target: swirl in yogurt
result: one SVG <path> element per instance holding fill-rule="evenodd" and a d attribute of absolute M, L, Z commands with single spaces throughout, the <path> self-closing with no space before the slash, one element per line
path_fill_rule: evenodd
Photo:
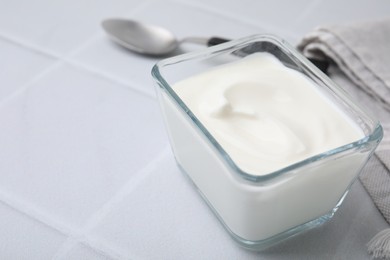
<path fill-rule="evenodd" d="M 193 113 L 234 161 L 243 171 L 255 175 L 265 175 L 310 157 L 330 150 L 357 140 L 364 136 L 363 132 L 326 97 L 314 83 L 301 73 L 285 66 L 276 58 L 272 55 L 267 53 L 257 53 L 248 56 L 239 61 L 227 64 L 184 80 L 174 85 L 173 89 Z"/>

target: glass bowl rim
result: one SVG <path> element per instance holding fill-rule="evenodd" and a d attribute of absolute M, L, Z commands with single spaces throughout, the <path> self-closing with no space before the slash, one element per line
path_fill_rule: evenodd
<path fill-rule="evenodd" d="M 333 156 L 340 155 L 352 150 L 361 148 L 374 143 L 378 144 L 383 136 L 383 130 L 379 121 L 361 108 L 346 95 L 345 91 L 336 84 L 306 58 L 301 54 L 291 45 L 283 39 L 277 36 L 270 34 L 257 34 L 206 48 L 202 50 L 179 55 L 161 60 L 154 65 L 151 72 L 152 76 L 161 88 L 162 87 L 171 99 L 189 118 L 192 122 L 222 157 L 229 167 L 242 178 L 248 181 L 257 183 L 270 180 L 300 168 Z M 266 41 L 271 42 L 281 48 L 287 54 L 297 59 L 301 65 L 305 65 L 309 72 L 315 76 L 320 78 L 329 88 L 338 90 L 336 94 L 344 100 L 349 100 L 351 104 L 356 105 L 352 109 L 357 109 L 375 122 L 375 126 L 371 133 L 356 141 L 335 148 L 312 156 L 300 161 L 266 174 L 262 175 L 255 175 L 242 170 L 233 160 L 207 129 L 185 104 L 171 87 L 162 74 L 160 68 L 190 60 L 206 58 L 213 54 L 213 56 L 226 51 L 237 49 L 250 43 L 257 41 Z"/>

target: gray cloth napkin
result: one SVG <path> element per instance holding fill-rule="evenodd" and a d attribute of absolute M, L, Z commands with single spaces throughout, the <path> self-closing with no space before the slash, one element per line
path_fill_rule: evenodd
<path fill-rule="evenodd" d="M 383 20 L 341 25 L 318 28 L 304 38 L 297 47 L 308 57 L 323 60 L 331 60 L 335 66 L 330 68 L 328 75 L 360 103 L 365 106 L 380 120 L 384 130 L 384 137 L 377 149 L 373 158 L 369 162 L 360 176 L 361 182 L 386 220 L 390 225 L 390 19 Z M 380 233 L 373 241 L 370 249 L 375 257 L 390 258 L 390 229 Z"/>

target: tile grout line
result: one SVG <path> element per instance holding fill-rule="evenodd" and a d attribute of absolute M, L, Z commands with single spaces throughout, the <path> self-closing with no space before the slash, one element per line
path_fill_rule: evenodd
<path fill-rule="evenodd" d="M 109 213 L 113 206 L 120 202 L 138 186 L 144 180 L 153 173 L 155 165 L 166 158 L 170 153 L 170 146 L 166 146 L 154 159 L 143 168 L 136 172 L 136 176 L 132 178 L 107 202 L 88 220 L 83 228 L 77 230 L 61 221 L 58 221 L 48 216 L 38 208 L 29 205 L 23 201 L 12 196 L 3 190 L 0 190 L 0 203 L 1 203 L 18 212 L 25 215 L 30 218 L 68 237 L 62 245 L 63 249 L 70 249 L 78 243 L 81 242 L 100 252 L 104 253 L 111 258 L 124 259 L 128 258 L 125 253 L 119 253 L 109 247 L 99 244 L 96 239 L 88 238 L 87 233 L 89 231 L 93 228 Z M 60 248 L 57 252 L 61 251 L 65 255 L 58 255 L 59 259 L 63 259 L 68 251 L 64 251 Z M 106 250 L 102 250 L 103 246 Z"/>
<path fill-rule="evenodd" d="M 16 97 L 25 91 L 29 88 L 36 82 L 66 62 L 66 56 L 59 56 L 53 53 L 46 52 L 40 48 L 33 45 L 27 44 L 13 38 L 8 40 L 13 42 L 20 46 L 21 46 L 35 52 L 46 53 L 47 56 L 53 57 L 57 59 L 50 65 L 43 70 L 23 85 L 17 90 L 13 92 L 9 95 L 0 101 L 0 108 L 4 106 L 10 102 Z M 70 56 L 82 49 L 93 41 L 97 37 L 95 36 L 77 48 L 76 48 L 67 55 Z"/>
<path fill-rule="evenodd" d="M 74 236 L 69 236 L 62 246 L 57 252 L 53 259 L 66 259 L 66 255 L 69 251 L 73 247 L 80 242 L 84 242 L 88 243 L 90 240 L 88 237 L 88 233 L 95 227 L 110 213 L 114 206 L 121 202 L 124 198 L 128 195 L 141 183 L 149 176 L 153 173 L 157 164 L 165 159 L 169 155 L 171 150 L 168 144 L 156 157 L 143 168 L 141 169 L 122 186 L 105 204 L 90 217 L 82 229 Z M 95 249 L 93 245 L 90 246 Z"/>
<path fill-rule="evenodd" d="M 123 85 L 154 99 L 155 99 L 153 95 L 128 84 L 117 78 L 89 67 L 79 62 L 70 59 L 73 55 L 84 49 L 100 35 L 100 33 L 93 36 L 78 47 L 63 56 L 59 54 L 42 48 L 33 44 L 24 42 L 20 39 L 14 37 L 0 32 L 0 38 L 5 41 L 33 52 L 50 58 L 55 59 L 52 64 L 48 66 L 34 77 L 24 84 L 16 91 L 4 99 L 0 101 L 0 107 L 3 106 L 11 101 L 17 96 L 23 92 L 36 82 L 63 64 L 67 63 L 88 72 L 119 84 Z M 22 201 L 13 199 L 7 194 L 0 190 L 0 202 L 17 211 L 31 218 L 48 227 L 58 231 L 69 238 L 70 237 L 79 238 L 85 236 L 74 229 L 62 222 L 57 221 L 49 217 L 37 208 L 29 206 Z M 106 250 L 105 255 L 114 258 L 119 258 L 126 259 L 122 254 L 122 256 L 115 251 L 105 247 Z M 83 242 L 99 252 L 102 252 L 101 247 L 103 246 L 95 246 L 92 241 L 84 239 Z M 138 6 L 142 8 L 145 4 L 145 3 Z"/>
<path fill-rule="evenodd" d="M 109 73 L 107 73 L 99 69 L 91 67 L 80 62 L 70 59 L 66 58 L 64 61 L 69 64 L 79 69 L 87 72 L 95 76 L 109 81 L 127 89 L 129 89 L 148 98 L 150 98 L 154 100 L 156 99 L 155 95 L 150 91 L 144 90 L 143 88 L 137 87 L 136 88 L 137 84 L 134 82 L 130 83 L 130 84 L 125 80 L 115 76 Z"/>
<path fill-rule="evenodd" d="M 7 42 L 29 50 L 35 53 L 37 53 L 45 56 L 48 57 L 56 59 L 60 59 L 61 57 L 61 55 L 57 53 L 53 52 L 49 50 L 45 50 L 33 44 L 24 42 L 22 40 L 10 35 L 5 34 L 2 32 L 0 32 L 0 39 L 1 39 Z"/>
<path fill-rule="evenodd" d="M 57 231 L 66 236 L 70 234 L 75 234 L 78 232 L 73 228 L 60 221 L 57 221 L 49 217 L 36 207 L 32 207 L 31 205 L 27 205 L 23 200 L 18 199 L 4 191 L 0 189 L 0 203 L 1 203 L 18 212 L 27 216 L 44 225 Z"/>
<path fill-rule="evenodd" d="M 25 91 L 32 85 L 39 80 L 48 74 L 52 71 L 53 71 L 65 62 L 62 60 L 58 60 L 43 70 L 31 79 L 26 83 L 24 84 L 15 91 L 0 100 L 0 108 L 3 107 L 9 103 L 15 98 L 21 94 Z"/>
<path fill-rule="evenodd" d="M 105 244 L 97 243 L 95 239 L 88 237 L 88 233 L 102 220 L 104 219 L 116 204 L 124 199 L 124 197 L 131 193 L 133 189 L 153 172 L 153 166 L 168 155 L 170 150 L 170 146 L 166 146 L 160 154 L 143 168 L 137 172 L 135 177 L 131 178 L 125 185 L 93 215 L 89 219 L 81 231 L 77 236 L 68 236 L 67 240 L 62 245 L 57 251 L 52 259 L 65 259 L 69 251 L 79 243 L 82 243 L 107 256 L 108 250 L 110 258 L 123 259 L 127 259 L 126 255 L 129 255 L 116 249 L 116 251 Z M 150 98 L 155 99 L 155 96 L 149 92 L 145 91 L 125 82 L 125 81 L 118 77 L 113 76 L 98 69 L 90 67 L 84 64 L 68 58 L 67 57 L 66 62 L 72 65 L 113 82 L 121 85 L 127 87 Z M 150 4 L 154 2 L 154 0 L 150 0 L 139 5 L 130 13 L 135 13 L 139 10 L 141 10 Z M 80 48 L 69 56 L 70 57 L 84 49 Z M 84 45 L 85 48 L 88 45 Z M 102 250 L 103 247 L 106 250 Z M 134 259 L 136 258 L 132 257 L 130 258 Z"/>
<path fill-rule="evenodd" d="M 83 241 L 77 241 L 77 243 L 80 243 L 88 247 L 89 247 L 99 254 L 112 259 L 119 260 L 126 260 L 130 259 L 134 260 L 138 258 L 137 256 L 131 255 L 131 256 L 127 253 L 120 249 L 114 246 L 108 245 L 109 243 L 98 240 L 91 238 L 87 238 Z M 65 254 L 62 258 L 67 259 Z"/>
<path fill-rule="evenodd" d="M 71 59 L 71 57 L 80 52 L 89 45 L 85 44 L 80 48 L 79 48 L 65 58 L 65 61 L 69 64 L 80 69 L 87 71 L 95 76 L 102 78 L 130 89 L 136 92 L 154 100 L 156 99 L 155 95 L 148 91 L 146 91 L 142 88 L 136 86 L 139 85 L 135 82 L 128 83 L 129 80 L 118 77 L 110 73 L 101 70 L 95 67 L 87 65 L 74 59 Z M 147 7 L 151 4 L 157 0 L 148 0 L 140 3 L 127 14 L 125 15 L 128 16 L 134 14 Z M 94 38 L 100 37 L 104 33 L 100 32 L 96 33 Z"/>
<path fill-rule="evenodd" d="M 1 189 L 0 191 L 0 201 L 6 205 L 36 220 L 45 225 L 58 231 L 66 236 L 75 237 L 79 237 L 77 231 L 68 226 L 63 223 L 59 222 L 47 217 L 38 209 L 29 206 L 21 201 L 16 200 L 12 200 L 9 195 L 5 194 Z M 30 50 L 37 53 L 43 54 L 52 58 L 56 58 L 57 60 L 43 70 L 17 90 L 0 101 L 0 108 L 6 105 L 36 82 L 60 66 L 68 61 L 66 57 L 62 57 L 56 54 L 52 53 L 47 53 L 39 48 L 34 46 L 30 46 L 22 43 L 14 39 L 5 38 L 6 40 L 12 43 Z M 68 55 L 70 56 L 89 44 L 95 37 L 73 51 Z M 0 34 L 0 38 L 4 38 L 4 35 Z"/>
<path fill-rule="evenodd" d="M 39 209 L 35 207 L 32 207 L 19 199 L 15 199 L 15 196 L 11 196 L 2 190 L 0 190 L 0 203 L 5 205 L 10 208 L 38 222 L 43 225 L 60 233 L 67 237 L 77 237 L 81 235 L 79 231 L 67 225 L 63 222 L 54 220 L 54 219 L 49 217 Z M 99 245 L 99 247 L 95 246 L 96 242 L 87 240 L 85 244 L 110 257 L 114 259 L 125 259 L 124 254 L 121 255 L 117 252 L 109 248 L 105 247 L 103 252 L 101 248 L 103 245 Z"/>
<path fill-rule="evenodd" d="M 0 101 L 0 107 L 3 106 L 3 103 L 7 103 L 15 97 L 22 93 L 37 81 L 64 63 L 69 64 L 78 69 L 107 80 L 116 84 L 118 84 L 154 100 L 155 100 L 155 96 L 152 92 L 141 89 L 143 88 L 136 87 L 137 85 L 135 82 L 129 83 L 127 81 L 100 70 L 84 64 L 75 60 L 71 59 L 72 56 L 85 48 L 98 37 L 100 37 L 100 33 L 96 34 L 83 44 L 66 55 L 61 55 L 54 52 L 47 51 L 39 47 L 32 44 L 27 44 L 16 38 L 9 36 L 4 35 L 0 31 L 0 38 L 8 42 L 16 45 L 23 48 L 56 60 L 50 65 L 43 70 L 23 85 L 17 90 L 13 92 Z"/>
<path fill-rule="evenodd" d="M 100 31 L 93 35 L 88 39 L 84 42 L 79 45 L 79 47 L 73 49 L 68 52 L 64 55 L 54 52 L 48 49 L 45 49 L 33 43 L 26 41 L 14 36 L 0 32 L 0 39 L 4 40 L 10 43 L 16 44 L 17 46 L 25 48 L 33 52 L 41 54 L 48 56 L 52 58 L 60 59 L 64 59 L 78 53 L 91 43 L 96 37 L 102 35 Z M 131 10 L 130 14 L 136 13 L 137 11 L 141 10 L 156 0 L 149 0 L 144 2 L 143 2 Z"/>

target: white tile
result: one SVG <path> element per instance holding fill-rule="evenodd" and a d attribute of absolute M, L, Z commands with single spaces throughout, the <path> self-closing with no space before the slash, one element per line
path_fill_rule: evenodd
<path fill-rule="evenodd" d="M 255 27 L 241 24 L 236 21 L 224 18 L 212 13 L 207 12 L 187 6 L 167 1 L 158 1 L 151 3 L 129 17 L 143 22 L 162 26 L 170 30 L 180 39 L 187 36 L 202 36 L 204 37 L 217 36 L 225 37 L 230 39 L 237 38 L 266 31 Z M 133 53 L 117 46 L 109 40 L 107 36 L 103 34 L 99 38 L 80 53 L 76 55 L 75 59 L 121 79 L 134 83 L 141 88 L 146 89 L 153 93 L 152 82 L 150 74 L 152 66 L 160 59 L 141 56 Z M 183 49 L 188 51 L 201 48 L 190 44 L 183 44 Z"/>
<path fill-rule="evenodd" d="M 83 225 L 87 219 L 109 199 L 127 181 L 167 146 L 167 142 L 158 106 L 155 100 L 139 95 L 135 92 L 69 66 L 61 66 L 15 98 L 13 102 L 0 109 L 0 183 L 0 188 L 23 199 L 47 213 L 49 217 L 77 227 Z"/>
<path fill-rule="evenodd" d="M 352 188 L 343 205 L 330 222 L 285 241 L 264 251 L 257 252 L 241 248 L 232 240 L 186 178 L 180 173 L 171 156 L 164 160 L 160 165 L 156 165 L 157 170 L 112 211 L 90 235 L 109 247 L 120 251 L 130 259 L 276 259 L 342 259 L 352 257 L 351 259 L 368 259 L 365 245 L 372 236 L 387 225 L 359 182 L 355 183 Z M 373 222 L 368 225 L 362 225 L 372 217 Z"/>
<path fill-rule="evenodd" d="M 109 41 L 105 34 L 100 37 L 91 45 L 81 53 L 75 59 L 86 65 L 127 83 L 132 85 L 137 88 L 150 94 L 155 96 L 155 92 L 151 75 L 151 69 L 157 61 L 157 59 L 148 57 L 144 57 L 131 53 L 123 48 L 120 47 Z"/>
<path fill-rule="evenodd" d="M 128 258 L 133 257 L 143 259 L 238 259 L 253 258 L 257 256 L 240 248 L 229 236 L 213 214 L 203 201 L 195 189 L 177 168 L 172 155 L 169 155 L 157 166 L 155 171 L 112 211 L 100 225 L 95 228 L 90 235 L 110 246 L 128 254 Z"/>
<path fill-rule="evenodd" d="M 386 17 L 389 17 L 390 11 L 390 1 L 384 0 L 376 0 L 374 1 L 366 0 L 346 1 L 330 0 L 328 1 L 323 1 L 318 5 L 302 19 L 300 23 L 294 25 L 293 30 L 298 34 L 302 36 L 311 31 L 318 26 L 330 25 L 348 22 L 361 21 L 373 19 L 378 19 Z"/>
<path fill-rule="evenodd" d="M 38 0 L 34 1 L 24 0 L 8 1 L 2 4 L 0 10 L 0 32 L 34 44 L 44 48 L 61 53 L 64 53 L 78 46 L 100 30 L 100 24 L 101 20 L 107 17 L 124 15 L 136 7 L 140 0 L 126 0 L 98 1 L 84 0 L 78 1 L 60 0 L 56 1 Z"/>
<path fill-rule="evenodd" d="M 214 10 L 215 12 L 227 14 L 227 15 L 235 18 L 235 19 L 244 21 L 267 29 L 271 33 L 278 35 L 289 40 L 289 36 L 294 35 L 294 32 L 291 32 L 292 25 L 301 18 L 301 17 L 311 5 L 313 1 L 311 0 L 299 0 L 291 1 L 279 0 L 257 1 L 247 0 L 233 1 L 207 0 L 183 0 L 186 2 L 201 6 L 206 9 Z M 213 24 L 211 20 L 209 24 Z"/>
<path fill-rule="evenodd" d="M 103 253 L 104 252 L 100 252 L 82 244 L 77 244 L 76 246 L 69 251 L 64 259 L 81 260 L 87 260 L 85 259 L 92 260 L 109 260 L 113 258 L 111 258 Z"/>
<path fill-rule="evenodd" d="M 232 39 L 249 35 L 250 34 L 267 31 L 262 25 L 252 26 L 246 24 L 244 25 L 234 19 L 230 19 L 210 11 L 183 3 L 172 1 L 155 1 L 146 6 L 136 12 L 130 17 L 144 22 L 161 26 L 166 28 L 173 32 L 179 39 L 190 36 L 201 36 L 205 37 L 218 36 Z M 227 8 L 224 4 L 223 9 Z"/>
<path fill-rule="evenodd" d="M 0 38 L 0 100 L 14 92 L 27 83 L 44 69 L 53 63 L 55 60 L 49 57 L 24 48 Z"/>
<path fill-rule="evenodd" d="M 37 221 L 28 217 L 28 216 L 12 209 L 4 204 L 0 203 L 0 259 L 16 259 L 20 260 L 25 259 L 51 259 L 64 241 L 66 237 L 60 233 Z"/>

